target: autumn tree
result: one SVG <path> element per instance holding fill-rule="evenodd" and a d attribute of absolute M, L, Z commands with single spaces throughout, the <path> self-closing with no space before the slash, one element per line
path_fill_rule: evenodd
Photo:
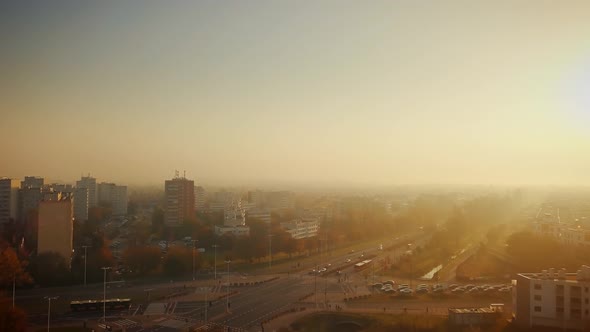
<path fill-rule="evenodd" d="M 27 262 L 20 261 L 15 251 L 9 247 L 0 248 L 0 288 L 6 288 L 16 283 L 16 285 L 23 285 L 32 282 L 31 276 L 26 271 Z"/>
<path fill-rule="evenodd" d="M 160 263 L 160 249 L 156 247 L 131 247 L 126 250 L 123 254 L 123 259 L 128 267 L 137 275 L 144 275 L 154 271 L 159 267 Z"/>
<path fill-rule="evenodd" d="M 63 285 L 67 284 L 71 281 L 69 268 L 64 257 L 58 253 L 54 252 L 44 252 L 39 254 L 33 259 L 31 260 L 30 271 L 37 284 L 44 286 L 50 286 Z"/>
<path fill-rule="evenodd" d="M 177 277 L 187 273 L 192 270 L 192 257 L 193 253 L 190 249 L 181 247 L 173 247 L 170 248 L 166 257 L 163 264 L 163 272 L 168 276 L 173 277 Z M 195 270 L 200 266 L 200 257 L 197 257 L 195 252 Z"/>

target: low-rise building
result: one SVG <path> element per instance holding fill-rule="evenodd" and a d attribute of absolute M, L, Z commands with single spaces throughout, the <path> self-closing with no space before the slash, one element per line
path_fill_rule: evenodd
<path fill-rule="evenodd" d="M 583 227 L 555 221 L 550 221 L 545 219 L 541 219 L 532 223 L 531 228 L 533 232 L 538 235 L 551 237 L 562 243 L 570 245 L 583 245 L 590 246 L 590 230 Z"/>
<path fill-rule="evenodd" d="M 514 282 L 513 295 L 513 307 L 516 324 L 524 328 L 543 327 L 552 327 L 567 330 L 590 330 L 590 267 L 584 266 L 575 273 L 566 273 L 565 269 L 558 270 L 552 269 L 544 270 L 540 273 L 519 273 Z"/>
<path fill-rule="evenodd" d="M 271 222 L 271 213 L 269 209 L 265 209 L 262 208 L 258 209 L 247 209 L 246 212 L 246 219 L 249 221 L 257 220 L 260 221 L 270 224 Z"/>
<path fill-rule="evenodd" d="M 312 237 L 317 236 L 319 231 L 320 223 L 318 219 L 295 219 L 290 221 L 281 223 L 281 227 L 290 234 L 293 239 L 300 239 Z"/>
<path fill-rule="evenodd" d="M 245 225 L 229 226 L 221 225 L 223 226 L 215 226 L 215 234 L 219 236 L 222 236 L 228 234 L 236 236 L 249 236 L 250 229 L 251 228 Z"/>

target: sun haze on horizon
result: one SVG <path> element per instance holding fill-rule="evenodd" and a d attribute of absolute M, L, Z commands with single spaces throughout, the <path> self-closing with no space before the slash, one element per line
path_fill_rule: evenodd
<path fill-rule="evenodd" d="M 556 2 L 552 1 L 447 1 L 443 2 L 383 1 L 299 1 L 99 2 L 55 1 L 44 3 L 5 1 L 0 4 L 0 36 L 4 44 L 0 56 L 0 142 L 5 155 L 0 166 L 0 176 L 42 175 L 49 178 L 71 180 L 88 171 L 100 178 L 131 184 L 156 183 L 172 176 L 174 169 L 185 170 L 191 177 L 208 183 L 249 184 L 274 182 L 373 185 L 447 183 L 590 185 L 590 19 L 590 3 L 583 1 Z"/>

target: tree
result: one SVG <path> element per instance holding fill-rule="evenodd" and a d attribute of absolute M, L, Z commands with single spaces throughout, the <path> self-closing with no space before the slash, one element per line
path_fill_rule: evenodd
<path fill-rule="evenodd" d="M 160 249 L 156 247 L 129 247 L 123 254 L 123 259 L 128 267 L 138 275 L 144 275 L 149 273 L 155 270 L 159 267 L 160 263 Z"/>
<path fill-rule="evenodd" d="M 163 265 L 163 270 L 166 275 L 171 277 L 175 277 L 180 276 L 189 272 L 192 268 L 192 251 L 187 248 L 177 247 L 172 247 L 168 252 Z M 197 264 L 197 258 L 195 258 L 195 264 Z M 194 267 L 198 269 L 198 264 Z"/>
<path fill-rule="evenodd" d="M 18 286 L 32 282 L 31 276 L 24 270 L 28 262 L 21 262 L 18 257 L 16 253 L 13 249 L 9 247 L 5 247 L 4 249 L 0 249 L 0 288 L 11 286 L 15 281 Z"/>
<path fill-rule="evenodd" d="M 23 332 L 27 331 L 27 326 L 26 315 L 25 311 L 17 307 L 13 308 L 8 306 L 10 301 L 0 298 L 0 331 Z"/>
<path fill-rule="evenodd" d="M 54 252 L 44 252 L 39 254 L 33 259 L 31 260 L 30 271 L 37 284 L 44 286 L 53 286 L 66 284 L 70 282 L 70 272 L 67 264 L 65 258 L 58 253 Z"/>

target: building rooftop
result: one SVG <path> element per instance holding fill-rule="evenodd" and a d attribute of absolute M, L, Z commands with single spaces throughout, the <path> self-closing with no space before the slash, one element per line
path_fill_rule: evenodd
<path fill-rule="evenodd" d="M 567 273 L 565 269 L 550 269 L 535 273 L 519 273 L 518 275 L 528 279 L 537 280 L 549 280 L 560 281 L 558 280 L 573 282 L 590 282 L 590 266 L 583 265 L 576 273 Z"/>

